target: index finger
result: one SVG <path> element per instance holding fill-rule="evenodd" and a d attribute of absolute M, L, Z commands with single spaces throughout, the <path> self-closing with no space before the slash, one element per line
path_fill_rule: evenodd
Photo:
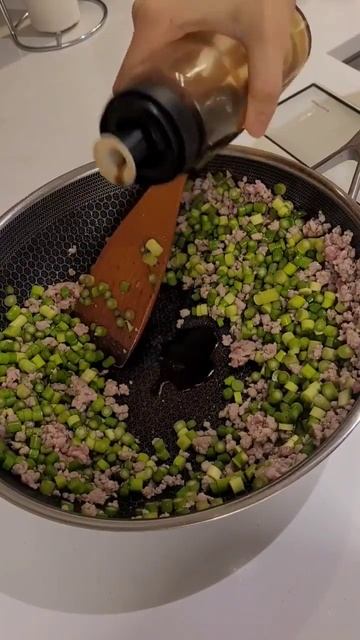
<path fill-rule="evenodd" d="M 259 137 L 263 135 L 271 119 L 276 108 L 278 99 L 282 89 L 283 80 L 284 62 L 286 48 L 273 41 L 265 41 L 252 44 L 248 50 L 249 79 L 248 96 L 248 103 L 245 124 L 246 129 L 253 137 Z"/>

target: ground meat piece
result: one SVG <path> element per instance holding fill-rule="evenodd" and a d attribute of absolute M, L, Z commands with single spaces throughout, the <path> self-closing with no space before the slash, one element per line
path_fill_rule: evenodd
<path fill-rule="evenodd" d="M 261 379 L 256 383 L 251 383 L 245 390 L 245 391 L 249 396 L 251 398 L 264 399 L 267 394 L 268 386 L 267 382 L 263 379 Z"/>
<path fill-rule="evenodd" d="M 268 250 L 268 249 L 267 245 L 263 245 L 263 244 L 259 246 L 258 245 L 257 252 L 265 256 L 267 254 Z M 243 290 L 244 292 L 244 288 L 243 286 Z"/>
<path fill-rule="evenodd" d="M 108 502 L 108 506 L 116 508 L 116 509 L 119 508 L 119 504 L 118 500 L 113 500 Z"/>
<path fill-rule="evenodd" d="M 290 470 L 294 466 L 301 463 L 306 459 L 306 455 L 301 453 L 294 453 L 287 457 L 279 457 L 275 456 L 270 458 L 268 462 L 259 468 L 256 472 L 256 477 L 263 477 L 270 481 L 275 481 Z"/>
<path fill-rule="evenodd" d="M 231 345 L 230 350 L 229 359 L 230 357 L 230 366 L 237 368 L 247 363 L 255 354 L 257 346 L 255 342 L 250 340 L 239 340 L 241 341 L 236 341 Z"/>
<path fill-rule="evenodd" d="M 299 228 L 297 225 L 293 225 L 287 230 L 286 237 L 287 240 L 291 239 L 295 236 L 298 236 L 299 232 Z"/>
<path fill-rule="evenodd" d="M 9 389 L 13 389 L 17 388 L 19 382 L 21 377 L 21 374 L 19 370 L 14 367 L 9 367 L 6 373 L 6 377 L 5 382 L 1 385 Z"/>
<path fill-rule="evenodd" d="M 242 240 L 246 237 L 246 233 L 241 229 L 235 229 L 232 234 L 232 238 L 236 243 L 241 241 Z"/>
<path fill-rule="evenodd" d="M 80 337 L 89 333 L 89 329 L 85 324 L 81 323 L 77 323 L 74 327 L 73 329 L 76 335 Z"/>
<path fill-rule="evenodd" d="M 103 490 L 99 488 L 96 488 L 87 494 L 84 494 L 82 497 L 87 503 L 94 504 L 102 505 L 106 503 L 107 497 L 107 493 Z"/>
<path fill-rule="evenodd" d="M 197 248 L 200 253 L 205 252 L 208 248 L 208 241 L 203 239 L 196 239 L 195 242 L 194 242 Z"/>
<path fill-rule="evenodd" d="M 355 255 L 355 249 L 351 246 L 352 234 L 349 230 L 342 233 L 341 227 L 337 227 L 329 233 L 325 235 L 325 258 L 328 263 L 330 268 L 336 271 L 336 272 L 344 283 L 348 282 L 354 278 L 356 266 L 353 259 Z"/>
<path fill-rule="evenodd" d="M 14 451 L 18 452 L 22 447 L 23 446 L 22 443 L 11 441 L 11 447 Z"/>
<path fill-rule="evenodd" d="M 238 315 L 240 316 L 246 307 L 246 303 L 238 296 L 235 301 L 235 302 L 237 309 Z"/>
<path fill-rule="evenodd" d="M 143 471 L 145 467 L 145 463 L 140 461 L 133 464 L 133 471 L 136 473 Z"/>
<path fill-rule="evenodd" d="M 60 343 L 58 346 L 58 350 L 63 353 L 68 352 L 70 348 L 69 346 L 63 343 Z"/>
<path fill-rule="evenodd" d="M 227 291 L 226 287 L 222 284 L 219 284 L 216 288 L 217 293 L 221 296 L 219 297 L 224 297 L 226 295 Z"/>
<path fill-rule="evenodd" d="M 264 444 L 268 439 L 275 443 L 277 436 L 277 424 L 275 420 L 272 416 L 266 416 L 260 412 L 253 415 L 248 416 L 246 423 L 247 430 L 252 439 L 254 443 L 260 444 Z"/>
<path fill-rule="evenodd" d="M 120 421 L 123 421 L 127 419 L 129 414 L 129 408 L 127 404 L 121 405 L 117 404 L 116 402 L 112 407 L 113 411 L 117 417 Z"/>
<path fill-rule="evenodd" d="M 33 298 L 28 298 L 30 299 L 26 300 L 24 305 L 30 312 L 34 314 L 38 313 L 41 305 L 41 301 L 38 300 Z"/>
<path fill-rule="evenodd" d="M 151 481 L 149 483 L 143 490 L 142 493 L 145 498 L 150 499 L 156 495 L 160 495 L 163 491 L 169 487 L 182 486 L 184 485 L 184 480 L 180 474 L 174 476 L 166 475 L 163 479 L 161 483 L 157 486 Z"/>
<path fill-rule="evenodd" d="M 273 343 L 272 344 L 268 344 L 263 347 L 262 352 L 265 361 L 274 358 L 277 352 L 277 344 Z"/>
<path fill-rule="evenodd" d="M 268 228 L 273 231 L 278 231 L 280 227 L 280 221 L 276 219 L 275 218 L 268 226 Z"/>
<path fill-rule="evenodd" d="M 238 184 L 244 196 L 246 201 L 251 202 L 265 202 L 269 203 L 273 200 L 273 196 L 271 190 L 266 187 L 260 180 L 257 180 L 253 183 L 248 183 L 245 176 Z"/>
<path fill-rule="evenodd" d="M 80 445 L 73 445 L 68 448 L 66 452 L 66 455 L 69 459 L 76 460 L 83 464 L 90 464 L 91 461 L 89 449 L 85 443 L 81 443 Z"/>
<path fill-rule="evenodd" d="M 112 380 L 107 380 L 105 385 L 104 392 L 104 396 L 111 397 L 116 395 L 119 393 L 118 388 L 118 386 L 116 382 Z"/>
<path fill-rule="evenodd" d="M 19 455 L 22 456 L 27 456 L 30 450 L 30 448 L 29 447 L 25 445 L 26 446 L 21 446 L 21 448 L 19 450 Z"/>
<path fill-rule="evenodd" d="M 342 279 L 345 281 L 354 277 L 355 271 L 355 267 L 354 263 L 352 259 L 348 257 L 342 260 L 340 260 L 336 266 L 336 270 Z"/>
<path fill-rule="evenodd" d="M 27 471 L 28 467 L 27 463 L 25 462 L 15 464 L 12 468 L 12 473 L 15 475 L 21 475 Z"/>
<path fill-rule="evenodd" d="M 119 453 L 118 456 L 119 460 L 124 461 L 131 460 L 134 456 L 135 454 L 131 449 L 127 448 L 123 448 Z"/>
<path fill-rule="evenodd" d="M 39 485 L 40 473 L 31 469 L 28 469 L 28 466 L 26 462 L 22 462 L 14 465 L 12 469 L 12 473 L 20 476 L 22 483 L 26 485 L 35 490 L 38 489 Z"/>
<path fill-rule="evenodd" d="M 352 301 L 353 297 L 351 289 L 349 285 L 343 283 L 339 283 L 339 285 L 337 288 L 337 292 L 339 300 L 344 303 L 348 303 Z"/>
<path fill-rule="evenodd" d="M 326 231 L 331 227 L 328 223 L 324 224 L 324 216 L 316 218 L 312 218 L 303 225 L 302 230 L 304 237 L 319 237 L 323 236 Z"/>
<path fill-rule="evenodd" d="M 263 462 L 266 456 L 273 452 L 274 447 L 269 441 L 263 444 L 254 443 L 250 449 L 247 452 L 249 464 L 255 464 L 253 463 Z"/>
<path fill-rule="evenodd" d="M 151 480 L 148 485 L 143 489 L 142 493 L 145 498 L 149 500 L 149 499 L 153 498 L 156 494 L 156 485 Z"/>
<path fill-rule="evenodd" d="M 237 447 L 237 445 L 236 441 L 232 438 L 231 434 L 227 434 L 225 438 L 226 446 L 226 451 L 229 452 L 234 451 Z"/>
<path fill-rule="evenodd" d="M 128 385 L 121 383 L 118 386 L 118 391 L 120 395 L 129 396 L 130 393 Z"/>
<path fill-rule="evenodd" d="M 202 454 L 206 454 L 213 441 L 213 437 L 208 435 L 203 434 L 205 435 L 197 435 L 192 442 L 193 446 L 197 452 L 197 453 Z"/>
<path fill-rule="evenodd" d="M 48 347 L 55 348 L 58 346 L 58 343 L 56 339 L 50 336 L 43 339 L 42 342 L 43 345 Z"/>
<path fill-rule="evenodd" d="M 358 393 L 360 393 L 360 379 L 359 381 L 355 380 L 353 384 L 353 392 L 357 394 Z"/>
<path fill-rule="evenodd" d="M 39 320 L 41 321 L 37 321 L 35 326 L 38 331 L 43 331 L 47 330 L 50 326 L 50 322 L 47 320 Z"/>
<path fill-rule="evenodd" d="M 83 515 L 90 517 L 96 517 L 97 513 L 97 509 L 95 505 L 88 502 L 87 502 L 81 506 L 81 511 Z"/>
<path fill-rule="evenodd" d="M 239 416 L 239 406 L 235 403 L 230 403 L 227 407 L 227 416 L 231 422 L 236 423 L 237 420 Z"/>
<path fill-rule="evenodd" d="M 345 418 L 347 414 L 347 409 L 341 408 L 336 408 L 327 411 L 325 417 L 317 424 L 313 428 L 313 436 L 316 444 L 318 445 L 333 434 L 337 429 Z"/>
<path fill-rule="evenodd" d="M 51 386 L 54 391 L 65 392 L 67 391 L 67 385 L 63 383 L 53 383 Z"/>
<path fill-rule="evenodd" d="M 26 442 L 26 436 L 25 427 L 22 428 L 25 430 L 17 432 L 15 435 L 15 440 L 16 442 L 20 442 L 22 443 Z"/>
<path fill-rule="evenodd" d="M 322 287 L 326 285 L 329 285 L 332 279 L 330 271 L 322 270 L 316 273 L 315 279 L 321 286 Z"/>
<path fill-rule="evenodd" d="M 318 262 L 314 261 L 315 262 L 312 262 L 306 270 L 304 270 L 303 274 L 305 277 L 306 278 L 311 278 L 318 272 L 322 270 L 322 267 Z"/>
<path fill-rule="evenodd" d="M 230 335 L 223 335 L 222 338 L 222 344 L 225 346 L 230 346 L 232 342 L 232 336 Z"/>
<path fill-rule="evenodd" d="M 77 376 L 73 375 L 68 390 L 69 395 L 73 396 L 72 407 L 80 411 L 84 411 L 88 406 L 92 402 L 97 399 L 97 393 L 87 385 L 87 383 Z"/>
<path fill-rule="evenodd" d="M 327 369 L 326 371 L 321 374 L 321 378 L 326 381 L 337 382 L 339 377 L 339 374 L 336 365 L 332 362 Z"/>
<path fill-rule="evenodd" d="M 52 422 L 43 426 L 41 435 L 42 441 L 45 447 L 53 450 L 57 452 L 62 452 L 66 451 L 70 440 L 72 436 L 71 436 L 70 432 L 63 424 Z"/>
<path fill-rule="evenodd" d="M 242 449 L 247 450 L 252 446 L 252 440 L 251 436 L 247 433 L 245 432 L 241 432 L 240 435 L 240 445 Z"/>
<path fill-rule="evenodd" d="M 281 326 L 279 321 L 272 321 L 269 315 L 267 314 L 260 314 L 260 317 L 261 323 L 265 331 L 269 333 L 276 334 L 280 333 L 281 329 Z"/>
<path fill-rule="evenodd" d="M 360 333 L 354 328 L 350 326 L 346 330 L 346 341 L 349 346 L 355 350 L 360 349 Z"/>
<path fill-rule="evenodd" d="M 247 399 L 241 406 L 235 403 L 231 403 L 227 404 L 223 410 L 219 412 L 219 417 L 228 419 L 228 425 L 232 425 L 237 428 L 241 428 L 243 426 L 242 417 L 247 410 L 250 403 L 250 399 Z"/>
<path fill-rule="evenodd" d="M 315 345 L 310 343 L 309 348 L 309 356 L 314 360 L 320 360 L 322 355 L 323 345 L 320 343 L 316 343 Z"/>
<path fill-rule="evenodd" d="M 207 502 L 209 500 L 209 496 L 208 496 L 204 493 L 200 492 L 199 494 L 198 492 L 197 498 L 196 496 L 197 501 L 202 502 Z"/>
<path fill-rule="evenodd" d="M 53 300 L 58 310 L 69 310 L 73 309 L 77 301 L 80 297 L 81 290 L 81 286 L 77 283 L 71 282 L 64 282 L 52 285 L 46 290 L 45 295 Z M 64 287 L 68 289 L 70 293 L 67 299 L 63 299 L 61 296 L 61 291 Z"/>
<path fill-rule="evenodd" d="M 96 486 L 106 492 L 107 495 L 110 495 L 118 491 L 119 486 L 118 482 L 113 480 L 110 478 L 111 470 L 108 470 L 103 473 L 99 472 L 95 472 L 94 482 Z"/>

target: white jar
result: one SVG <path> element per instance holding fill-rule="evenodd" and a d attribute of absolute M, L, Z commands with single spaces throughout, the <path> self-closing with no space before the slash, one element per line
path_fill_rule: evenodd
<path fill-rule="evenodd" d="M 39 32 L 56 33 L 63 31 L 73 26 L 79 22 L 80 18 L 79 0 L 24 0 L 25 5 L 29 15 L 32 26 Z"/>

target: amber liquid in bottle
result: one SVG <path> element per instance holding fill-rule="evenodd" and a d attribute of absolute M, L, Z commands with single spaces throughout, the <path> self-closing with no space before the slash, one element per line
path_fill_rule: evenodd
<path fill-rule="evenodd" d="M 211 33 L 200 32 L 186 36 L 162 48 L 137 69 L 130 81 L 129 88 L 139 86 L 168 87 L 176 96 L 185 109 L 196 111 L 203 134 L 201 149 L 192 160 L 191 165 L 196 167 L 218 148 L 225 145 L 238 135 L 243 128 L 247 103 L 248 73 L 247 56 L 245 48 L 239 42 L 225 36 Z M 291 42 L 284 65 L 283 84 L 284 89 L 292 81 L 308 58 L 311 45 L 311 37 L 308 25 L 303 15 L 297 9 L 294 15 L 291 36 Z M 184 171 L 189 168 L 185 162 Z M 183 127 L 183 134 L 186 138 L 186 132 Z"/>

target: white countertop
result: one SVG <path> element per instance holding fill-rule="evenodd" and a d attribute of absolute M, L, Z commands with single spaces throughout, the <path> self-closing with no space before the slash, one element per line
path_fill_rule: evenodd
<path fill-rule="evenodd" d="M 71 530 L 22 513 L 4 502 L 0 502 L 0 615 L 1 637 L 61 640 L 65 637 L 75 640 L 113 639 L 130 640 L 145 637 L 149 640 L 181 640 L 185 638 L 214 640 L 224 635 L 240 636 L 247 640 L 354 640 L 359 637 L 360 611 L 358 600 L 360 577 L 360 433 L 356 432 L 331 458 L 314 492 L 297 517 L 275 542 L 241 570 L 214 586 L 185 600 L 147 611 L 107 615 L 61 613 L 30 605 L 37 601 L 38 582 L 45 579 L 41 549 L 20 568 L 16 562 L 17 553 L 15 540 L 22 539 L 16 534 L 36 531 L 57 554 L 57 541 L 66 537 L 70 549 L 72 542 Z M 0 38 L 0 213 L 50 179 L 90 160 L 92 142 L 97 131 L 99 115 L 110 92 L 114 74 L 130 37 L 130 0 L 108 0 L 110 15 L 105 28 L 89 41 L 63 52 L 30 55 L 21 53 L 8 38 Z M 309 19 L 313 34 L 313 50 L 309 63 L 287 93 L 315 82 L 360 106 L 360 73 L 329 56 L 327 52 L 354 36 L 358 35 L 360 22 L 360 0 L 303 0 L 300 4 Z M 261 139 L 255 146 L 271 148 L 270 143 Z M 20 588 L 24 582 L 33 584 L 28 591 Z M 252 140 L 244 136 L 241 143 L 255 144 Z M 84 545 L 90 541 L 84 532 Z M 16 0 L 8 5 L 16 6 Z"/>

